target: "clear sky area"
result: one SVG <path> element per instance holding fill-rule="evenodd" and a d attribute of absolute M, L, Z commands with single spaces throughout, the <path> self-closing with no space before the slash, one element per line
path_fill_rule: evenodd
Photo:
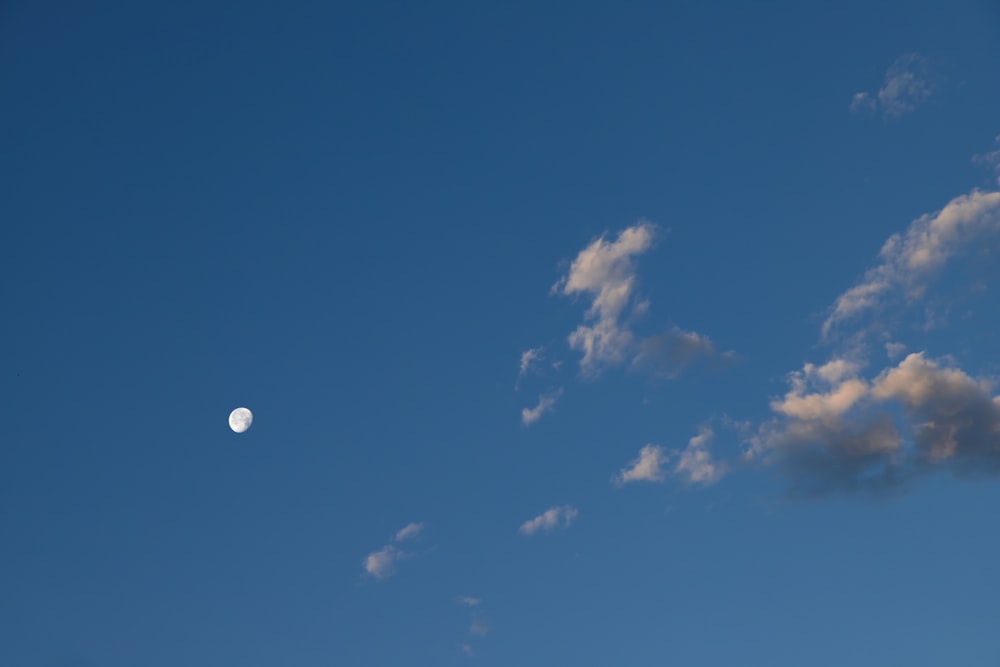
<path fill-rule="evenodd" d="M 484 667 L 913 667 L 1000 666 L 1000 33 L 998 2 L 427 2 L 7 2 L 0 16 L 0 667 L 331 667 L 480 665 Z"/>

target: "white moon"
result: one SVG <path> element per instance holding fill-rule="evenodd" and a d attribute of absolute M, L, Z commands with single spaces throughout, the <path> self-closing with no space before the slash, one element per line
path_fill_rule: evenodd
<path fill-rule="evenodd" d="M 240 407 L 232 411 L 229 417 L 229 425 L 232 430 L 237 433 L 242 433 L 249 429 L 253 420 L 253 414 L 248 408 Z"/>

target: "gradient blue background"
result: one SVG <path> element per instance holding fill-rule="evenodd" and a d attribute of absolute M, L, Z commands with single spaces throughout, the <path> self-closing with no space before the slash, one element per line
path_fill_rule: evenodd
<path fill-rule="evenodd" d="M 669 483 L 616 489 L 608 479 L 648 441 L 681 446 L 705 418 L 765 419 L 785 374 L 813 357 L 823 310 L 867 268 L 886 237 L 993 176 L 969 162 L 1000 133 L 1000 7 L 994 2 L 788 2 L 763 3 L 292 3 L 6 3 L 0 10 L 0 557 L 0 664 L 22 667 L 433 665 L 925 665 L 1000 665 L 997 483 L 934 477 L 904 496 L 876 502 L 850 496 L 788 503 L 773 472 L 738 472 L 705 490 Z M 564 341 L 585 306 L 548 294 L 570 259 L 596 236 L 644 217 L 657 222 L 666 235 L 638 264 L 652 322 L 701 330 L 744 360 L 730 369 L 693 371 L 669 383 L 615 371 L 594 382 L 580 382 Z M 913 113 L 891 122 L 849 113 L 853 93 L 878 89 L 888 65 L 906 51 L 926 56 L 941 76 L 940 91 Z M 428 523 L 412 557 L 384 582 L 365 577 L 360 562 L 410 520 Z M 996 369 L 996 316 L 984 311 L 956 343 L 974 366 Z M 541 343 L 562 353 L 561 376 L 513 390 L 520 352 Z M 525 539 L 517 526 L 548 507 L 567 502 L 581 513 L 569 530 Z M 526 429 L 518 411 L 556 383 L 567 387 L 554 412 Z M 489 635 L 471 638 L 459 594 L 480 597 Z M 225 416 L 238 404 L 252 408 L 257 420 L 244 436 L 229 432 Z"/>

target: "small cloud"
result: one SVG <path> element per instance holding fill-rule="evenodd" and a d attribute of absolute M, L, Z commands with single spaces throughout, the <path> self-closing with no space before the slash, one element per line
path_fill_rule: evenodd
<path fill-rule="evenodd" d="M 363 561 L 363 565 L 366 572 L 373 577 L 380 580 L 385 579 L 395 572 L 396 566 L 396 562 L 406 555 L 393 545 L 387 545 L 367 555 Z"/>
<path fill-rule="evenodd" d="M 669 458 L 661 446 L 647 445 L 641 449 L 638 457 L 632 461 L 612 479 L 619 486 L 628 483 L 638 481 L 649 481 L 658 482 L 664 479 L 663 467 L 667 462 Z"/>
<path fill-rule="evenodd" d="M 529 426 L 538 421 L 544 414 L 553 410 L 556 403 L 563 393 L 563 389 L 560 388 L 554 392 L 540 395 L 538 403 L 534 408 L 523 408 L 521 414 L 523 426 Z"/>
<path fill-rule="evenodd" d="M 1000 176 L 1000 135 L 997 135 L 994 140 L 994 149 L 981 154 L 974 155 L 972 159 L 973 164 L 995 171 Z M 1000 183 L 1000 178 L 997 182 Z"/>
<path fill-rule="evenodd" d="M 515 390 L 519 388 L 520 382 L 528 373 L 532 372 L 539 362 L 544 359 L 544 347 L 531 348 L 522 352 L 520 359 L 519 370 L 517 381 L 515 385 Z"/>
<path fill-rule="evenodd" d="M 710 485 L 718 481 L 725 473 L 725 466 L 714 460 L 708 447 L 714 436 L 713 431 L 707 427 L 702 427 L 697 434 L 690 439 L 686 448 L 680 453 L 678 462 L 675 467 L 674 472 L 690 484 Z"/>
<path fill-rule="evenodd" d="M 565 528 L 569 526 L 577 517 L 579 513 L 578 510 L 569 505 L 551 507 L 539 516 L 525 522 L 520 526 L 519 530 L 522 534 L 530 536 L 539 531 L 548 532 L 560 527 Z"/>
<path fill-rule="evenodd" d="M 466 656 L 473 657 L 475 654 L 473 648 L 470 644 L 465 643 L 460 645 L 460 649 Z"/>
<path fill-rule="evenodd" d="M 489 626 L 484 622 L 480 620 L 475 620 L 470 624 L 469 633 L 471 636 L 482 637 L 488 635 L 490 631 Z"/>
<path fill-rule="evenodd" d="M 885 348 L 887 356 L 890 360 L 894 360 L 902 356 L 906 351 L 907 347 L 904 343 L 890 341 L 885 344 Z"/>
<path fill-rule="evenodd" d="M 462 605 L 469 607 L 478 607 L 482 602 L 481 598 L 477 598 L 468 596 L 460 596 L 457 598 L 457 602 Z"/>
<path fill-rule="evenodd" d="M 631 365 L 633 369 L 642 370 L 664 377 L 671 378 L 676 377 L 683 369 L 700 360 L 709 360 L 726 364 L 733 363 L 738 359 L 734 351 L 719 353 L 708 336 L 692 331 L 686 331 L 675 327 L 665 332 L 637 341 L 637 351 Z"/>
<path fill-rule="evenodd" d="M 913 111 L 920 104 L 927 100 L 935 91 L 935 85 L 931 82 L 928 60 L 914 53 L 908 53 L 899 57 L 888 69 L 882 86 L 876 93 L 860 92 L 853 96 L 850 108 L 853 113 L 867 112 L 871 113 L 880 112 L 885 119 L 894 119 Z"/>
<path fill-rule="evenodd" d="M 426 525 L 421 522 L 419 523 L 411 522 L 397 532 L 394 539 L 398 542 L 409 540 L 418 537 Z"/>

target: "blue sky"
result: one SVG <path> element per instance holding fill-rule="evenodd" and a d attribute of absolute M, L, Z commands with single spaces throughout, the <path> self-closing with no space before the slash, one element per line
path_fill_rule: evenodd
<path fill-rule="evenodd" d="M 28 667 L 418 665 L 997 665 L 996 615 L 1000 434 L 997 279 L 1000 275 L 1000 9 L 991 1 L 952 3 L 767 3 L 470 4 L 264 3 L 7 3 L 0 13 L 1 171 L 0 296 L 4 317 L 0 374 L 0 663 Z M 226 419 L 238 405 L 254 410 L 253 427 L 236 435 Z"/>

